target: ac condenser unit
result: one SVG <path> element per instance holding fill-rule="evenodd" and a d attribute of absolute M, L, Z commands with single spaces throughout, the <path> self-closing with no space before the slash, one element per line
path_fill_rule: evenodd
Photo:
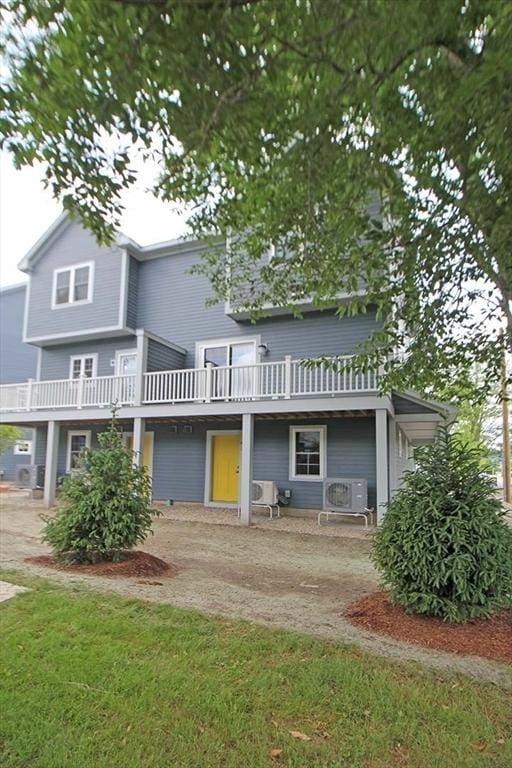
<path fill-rule="evenodd" d="M 337 512 L 353 513 L 354 514 L 362 512 L 367 509 L 368 500 L 367 485 L 367 481 L 363 479 L 349 479 L 335 478 L 324 480 L 324 493 L 323 508 L 330 511 Z"/>
<path fill-rule="evenodd" d="M 44 479 L 45 469 L 43 465 L 36 465 L 17 465 L 15 475 L 15 483 L 17 487 L 29 489 L 39 488 L 44 486 Z"/>
<path fill-rule="evenodd" d="M 278 504 L 278 488 L 275 481 L 260 481 L 254 480 L 252 488 L 252 500 L 254 504 L 267 505 L 273 506 Z"/>

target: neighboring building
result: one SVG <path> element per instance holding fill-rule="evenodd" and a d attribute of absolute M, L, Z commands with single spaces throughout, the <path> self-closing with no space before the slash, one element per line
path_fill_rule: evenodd
<path fill-rule="evenodd" d="M 19 264 L 29 277 L 23 335 L 24 342 L 39 350 L 38 382 L 1 388 L 0 411 L 7 422 L 36 429 L 34 463 L 46 465 L 45 500 L 52 505 L 57 477 L 70 471 L 82 445 L 94 445 L 109 416 L 110 404 L 117 400 L 119 418 L 128 440 L 151 470 L 154 498 L 203 503 L 209 506 L 241 506 L 243 520 L 248 520 L 252 479 L 275 481 L 296 510 L 321 509 L 323 478 L 363 478 L 368 484 L 370 504 L 382 510 L 411 460 L 412 446 L 432 439 L 449 409 L 404 392 L 390 397 L 379 395 L 376 373 L 358 374 L 349 369 L 338 374 L 329 367 L 306 367 L 299 361 L 322 356 L 350 355 L 378 324 L 375 311 L 340 319 L 333 310 L 317 311 L 305 304 L 303 320 L 281 312 L 252 324 L 234 301 L 229 305 L 205 306 L 211 292 L 207 278 L 189 274 L 205 246 L 199 241 L 170 242 L 144 247 L 122 237 L 110 247 L 99 247 L 92 236 L 68 216 L 62 215 Z"/>
<path fill-rule="evenodd" d="M 23 343 L 22 334 L 25 302 L 26 284 L 20 284 L 0 290 L 0 384 L 9 384 L 22 381 L 36 377 L 38 353 L 37 348 Z M 32 463 L 33 440 L 33 429 L 23 429 L 22 439 L 17 444 L 0 455 L 0 479 L 13 482 L 16 477 L 16 468 L 21 465 L 28 465 Z"/>

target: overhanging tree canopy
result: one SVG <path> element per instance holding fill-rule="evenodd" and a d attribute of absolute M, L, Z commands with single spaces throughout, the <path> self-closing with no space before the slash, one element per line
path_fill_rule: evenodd
<path fill-rule="evenodd" d="M 390 382 L 422 388 L 465 371 L 470 363 L 481 362 L 496 379 L 500 360 L 500 328 L 505 327 L 504 343 L 512 350 L 512 4 L 495 0 L 196 0 L 8 0 L 3 33 L 8 73 L 3 85 L 0 133 L 19 165 L 41 160 L 48 163 L 48 182 L 100 237 L 108 237 L 119 213 L 119 193 L 133 182 L 133 150 L 158 159 L 162 173 L 155 192 L 164 199 L 194 204 L 190 225 L 196 236 L 234 232 L 228 272 L 224 258 L 212 251 L 204 265 L 219 296 L 249 282 L 254 310 L 269 302 L 289 305 L 306 295 L 320 306 L 333 305 L 340 293 L 353 292 L 365 281 L 366 291 L 340 307 L 340 313 L 362 311 L 369 303 L 377 305 L 384 324 L 371 343 L 372 363 L 385 361 L 398 347 L 406 350 L 400 360 L 389 364 Z M 271 242 L 277 249 L 271 261 L 263 258 Z M 380 216 L 376 215 L 374 200 L 380 200 Z"/>

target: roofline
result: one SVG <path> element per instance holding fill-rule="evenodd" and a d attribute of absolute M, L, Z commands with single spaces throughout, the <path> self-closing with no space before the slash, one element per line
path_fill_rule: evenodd
<path fill-rule="evenodd" d="M 443 413 L 445 415 L 453 418 L 457 415 L 458 409 L 452 402 L 445 402 L 427 399 L 420 394 L 412 390 L 406 390 L 404 391 L 396 391 L 395 394 L 400 397 L 403 397 L 417 404 L 426 406 L 435 411 Z"/>
<path fill-rule="evenodd" d="M 18 283 L 2 287 L 0 287 L 0 293 L 14 292 L 14 291 L 23 289 L 26 290 L 28 283 L 27 281 L 26 281 Z"/>
<path fill-rule="evenodd" d="M 215 246 L 221 245 L 225 242 L 225 238 L 215 237 L 210 241 L 184 237 L 155 243 L 144 246 L 141 246 L 131 239 L 121 234 L 117 240 L 118 245 L 125 247 L 132 256 L 140 261 L 144 261 L 171 255 L 205 250 L 212 245 Z"/>
<path fill-rule="evenodd" d="M 58 237 L 61 232 L 72 220 L 69 212 L 63 211 L 53 223 L 36 242 L 18 264 L 18 269 L 24 272 L 30 272 L 33 265 L 41 255 L 43 248 L 48 246 L 52 241 Z"/>

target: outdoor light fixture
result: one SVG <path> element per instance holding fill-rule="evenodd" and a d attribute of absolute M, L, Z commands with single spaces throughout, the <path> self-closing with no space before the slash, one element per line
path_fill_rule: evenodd
<path fill-rule="evenodd" d="M 260 357 L 262 357 L 268 354 L 268 347 L 265 343 L 261 343 L 260 345 L 259 343 L 257 350 Z"/>

